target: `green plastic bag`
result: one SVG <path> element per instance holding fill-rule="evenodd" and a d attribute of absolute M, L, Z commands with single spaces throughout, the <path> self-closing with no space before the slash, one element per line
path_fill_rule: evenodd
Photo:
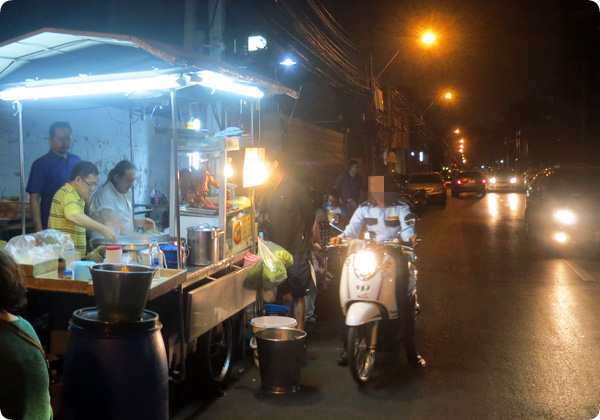
<path fill-rule="evenodd" d="M 267 289 L 271 289 L 276 287 L 284 281 L 287 277 L 287 273 L 285 265 L 274 254 L 267 245 L 263 239 L 259 238 L 258 241 L 258 255 L 261 259 L 263 263 L 262 279 L 263 281 L 263 288 Z"/>
<path fill-rule="evenodd" d="M 269 249 L 277 258 L 281 262 L 284 264 L 285 268 L 288 268 L 293 265 L 293 258 L 292 254 L 282 247 L 273 242 L 269 241 L 264 241 L 265 244 Z"/>

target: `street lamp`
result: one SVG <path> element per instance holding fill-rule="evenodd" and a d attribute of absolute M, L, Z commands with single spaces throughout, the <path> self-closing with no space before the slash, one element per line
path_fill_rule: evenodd
<path fill-rule="evenodd" d="M 423 43 L 428 45 L 433 43 L 434 42 L 436 37 L 435 34 L 431 33 L 432 32 L 428 32 L 426 33 L 425 33 L 422 39 Z"/>
<path fill-rule="evenodd" d="M 297 62 L 291 58 L 287 56 L 284 60 L 279 62 L 279 65 L 284 66 L 284 68 L 289 69 L 294 66 L 297 65 Z M 275 66 L 275 81 L 279 83 L 278 76 L 278 68 L 279 67 Z"/>
<path fill-rule="evenodd" d="M 425 114 L 431 107 L 438 98 L 436 97 L 434 97 L 434 98 L 421 115 L 422 118 Z M 453 97 L 452 93 L 449 91 L 448 91 L 441 97 L 446 100 L 451 100 Z"/>
<path fill-rule="evenodd" d="M 433 45 L 436 39 L 436 35 L 432 32 L 428 32 L 424 34 L 422 38 L 422 42 L 425 46 L 429 46 Z M 373 81 L 376 82 L 381 76 L 385 71 L 392 63 L 396 58 L 402 50 L 398 49 L 395 53 L 380 72 L 376 75 Z"/>

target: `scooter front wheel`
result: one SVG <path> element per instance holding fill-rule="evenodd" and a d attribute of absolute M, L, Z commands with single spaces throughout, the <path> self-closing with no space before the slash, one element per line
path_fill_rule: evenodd
<path fill-rule="evenodd" d="M 370 348 L 371 339 L 374 326 L 373 322 L 365 325 L 354 326 L 348 327 L 347 346 L 348 364 L 353 378 L 359 385 L 366 384 L 371 378 L 374 369 L 375 359 L 375 349 Z"/>

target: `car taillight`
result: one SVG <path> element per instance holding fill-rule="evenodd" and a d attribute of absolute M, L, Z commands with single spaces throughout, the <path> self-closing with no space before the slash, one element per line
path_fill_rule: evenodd
<path fill-rule="evenodd" d="M 483 179 L 480 181 L 485 184 L 487 182 L 485 181 L 487 180 Z"/>
<path fill-rule="evenodd" d="M 460 185 L 464 182 L 460 179 L 459 179 L 455 182 L 459 185 Z"/>

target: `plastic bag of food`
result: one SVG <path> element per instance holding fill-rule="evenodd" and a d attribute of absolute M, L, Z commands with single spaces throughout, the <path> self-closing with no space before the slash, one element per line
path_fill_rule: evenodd
<path fill-rule="evenodd" d="M 258 255 L 263 262 L 262 281 L 263 279 L 263 288 L 268 289 L 274 288 L 284 281 L 287 277 L 287 273 L 285 265 L 278 259 L 265 243 L 264 239 L 258 238 Z"/>
<path fill-rule="evenodd" d="M 54 245 L 56 244 L 61 245 L 65 242 L 67 235 L 59 230 L 53 229 L 47 229 L 35 233 L 33 235 L 36 239 L 36 246 L 50 245 Z"/>
<path fill-rule="evenodd" d="M 263 263 L 261 259 L 256 255 L 252 254 L 248 252 L 245 256 L 244 261 L 244 267 L 249 267 L 248 272 L 243 284 L 244 288 L 257 291 L 262 289 L 262 279 Z"/>
<path fill-rule="evenodd" d="M 30 235 L 21 235 L 11 238 L 5 248 L 19 264 L 31 264 L 54 259 L 59 257 L 62 249 L 60 244 L 65 236 L 62 232 L 53 229 L 49 229 Z"/>
<path fill-rule="evenodd" d="M 265 244 L 269 249 L 277 258 L 281 262 L 284 264 L 285 268 L 288 268 L 293 265 L 293 258 L 292 254 L 282 247 L 273 242 L 269 241 L 264 241 Z"/>

